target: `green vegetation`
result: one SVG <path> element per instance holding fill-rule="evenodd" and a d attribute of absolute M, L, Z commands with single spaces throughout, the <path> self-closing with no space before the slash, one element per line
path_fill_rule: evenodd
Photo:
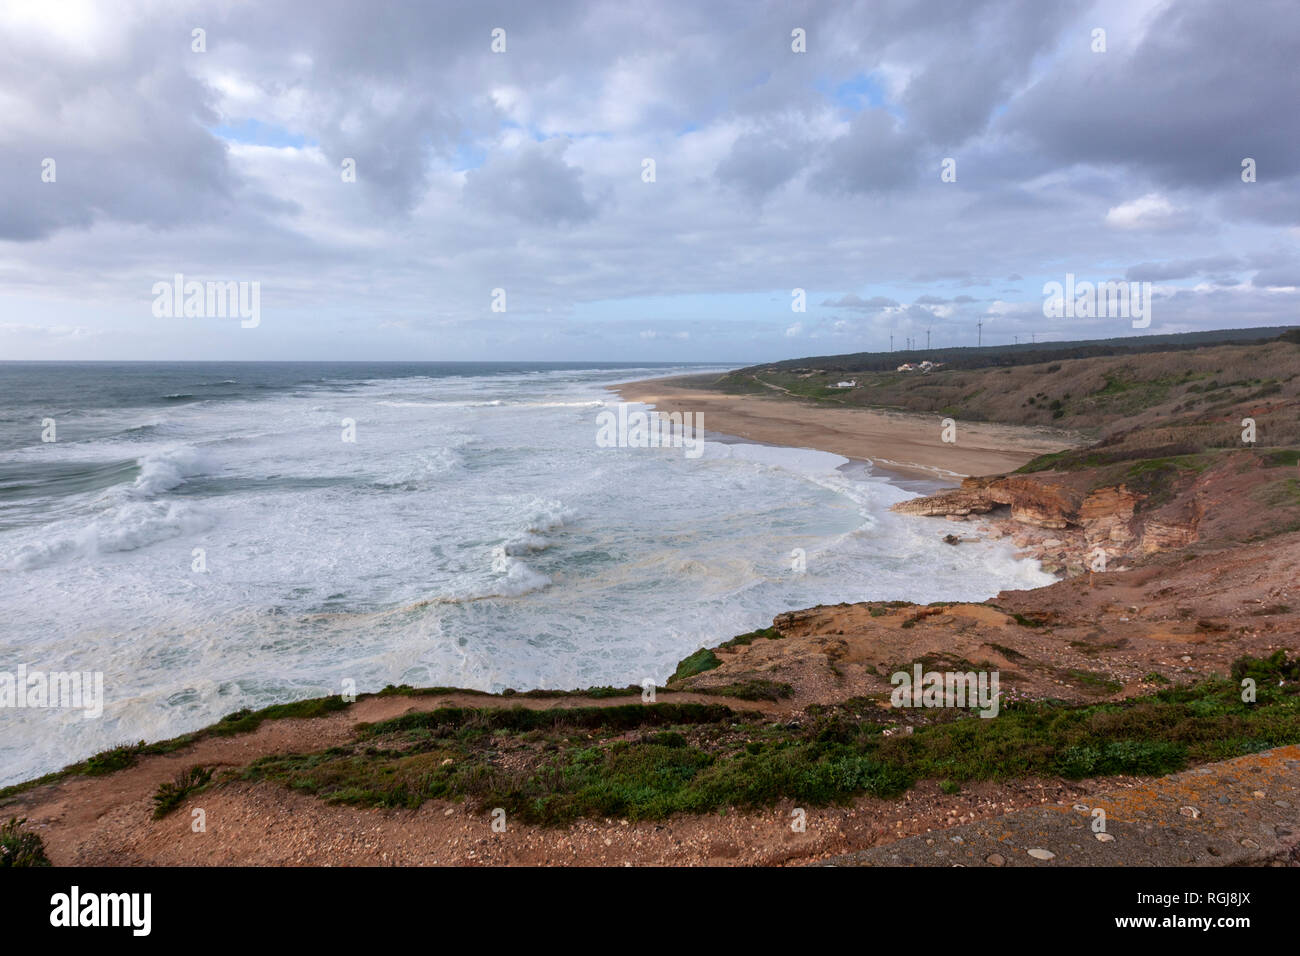
<path fill-rule="evenodd" d="M 887 602 L 873 602 L 869 612 L 872 617 L 878 617 L 887 615 L 890 611 L 902 608 L 915 606 L 913 602 L 903 601 L 889 601 Z"/>
<path fill-rule="evenodd" d="M 1040 615 L 1032 616 L 1028 616 L 1013 612 L 1011 615 L 1017 624 L 1023 627 L 1032 628 L 1037 628 L 1044 627 L 1048 623 L 1047 619 Z"/>
<path fill-rule="evenodd" d="M 212 769 L 199 766 L 194 766 L 177 774 L 173 782 L 165 782 L 160 785 L 152 799 L 155 805 L 153 819 L 161 819 L 177 808 L 190 796 L 204 789 L 210 783 L 213 773 Z"/>
<path fill-rule="evenodd" d="M 1066 673 L 1070 680 L 1083 685 L 1084 689 L 1098 693 L 1111 694 L 1118 692 L 1123 686 L 1122 682 L 1109 678 L 1104 675 L 1080 669 L 1068 669 Z"/>
<path fill-rule="evenodd" d="M 96 776 L 115 772 L 133 765 L 139 757 L 151 749 L 143 740 L 134 745 L 124 745 L 90 756 L 82 766 L 82 772 L 89 776 Z"/>
<path fill-rule="evenodd" d="M 986 719 L 949 709 L 887 711 L 868 698 L 811 708 L 798 723 L 774 722 L 719 706 L 659 704 L 531 711 L 447 708 L 363 727 L 352 745 L 310 753 L 269 756 L 248 767 L 246 779 L 274 781 L 329 801 L 369 806 L 414 807 L 431 798 L 466 799 L 478 810 L 501 806 L 516 820 L 559 825 L 584 816 L 656 818 L 679 812 L 721 812 L 730 807 L 759 807 L 787 798 L 814 805 L 845 801 L 862 794 L 895 797 L 923 778 L 947 782 L 946 793 L 970 781 L 1054 776 L 1159 775 L 1202 763 L 1300 741 L 1300 662 L 1280 652 L 1267 659 L 1241 659 L 1232 666 L 1233 681 L 1214 677 L 1193 685 L 1166 687 L 1146 697 L 1082 706 L 1053 702 L 1007 702 L 997 718 Z M 1241 702 L 1239 676 L 1254 676 L 1258 682 L 1257 703 Z M 885 728 L 903 721 L 914 727 L 914 733 L 884 735 Z"/>
<path fill-rule="evenodd" d="M 1125 473 L 1125 485 L 1131 491 L 1143 496 L 1137 510 L 1150 511 L 1174 499 L 1183 484 L 1181 480 L 1185 474 L 1198 474 L 1208 467 L 1212 459 L 1203 455 L 1184 455 L 1174 457 L 1145 459 L 1130 466 Z"/>
<path fill-rule="evenodd" d="M 1135 356 L 1148 356 L 1153 353 L 1208 350 L 1231 344 L 1271 343 L 1279 341 L 1296 342 L 1300 331 L 1275 328 L 1253 328 L 1123 337 L 1108 339 L 943 348 L 907 351 L 869 352 L 799 358 L 738 370 L 744 373 L 760 372 L 769 383 L 785 385 L 784 381 L 768 373 L 805 373 L 810 370 L 825 369 L 841 376 L 845 373 L 893 372 L 899 364 L 927 359 L 945 363 L 949 368 L 962 369 L 1005 368 L 1104 357 L 1126 358 L 1131 362 Z"/>
<path fill-rule="evenodd" d="M 1278 329 L 1247 332 L 1214 332 L 1188 336 L 1147 336 L 1095 342 L 1052 343 L 812 357 L 741 369 L 718 376 L 700 376 L 695 385 L 736 394 L 758 394 L 843 407 L 871 407 L 938 415 L 968 422 L 994 422 L 1070 429 L 1073 439 L 1092 439 L 1099 444 L 1060 456 L 1061 466 L 1092 467 L 1085 458 L 1097 451 L 1103 458 L 1095 464 L 1196 453 L 1209 449 L 1242 449 L 1240 419 L 1254 418 L 1261 439 L 1274 447 L 1300 446 L 1300 357 L 1294 344 L 1279 344 Z M 897 364 L 925 359 L 941 364 L 927 372 L 896 372 Z M 830 387 L 842 378 L 854 378 L 858 384 L 850 390 Z M 1046 457 L 1023 469 L 1027 473 L 1051 467 Z"/>
<path fill-rule="evenodd" d="M 8 822 L 0 826 L 0 868 L 11 867 L 46 867 L 51 865 L 45 854 L 43 841 L 39 835 L 23 829 L 24 818 L 11 818 Z"/>
<path fill-rule="evenodd" d="M 702 648 L 680 661 L 674 673 L 669 679 L 668 683 L 683 680 L 696 675 L 715 668 L 721 665 L 721 661 L 710 649 Z"/>
<path fill-rule="evenodd" d="M 1288 478 L 1281 481 L 1275 482 L 1257 489 L 1254 497 L 1262 504 L 1270 508 L 1284 508 L 1300 504 L 1300 479 Z"/>
<path fill-rule="evenodd" d="M 426 687 L 420 688 L 405 684 L 401 685 L 393 685 L 389 684 L 376 694 L 380 697 L 397 696 L 417 697 L 422 696 L 442 696 L 454 694 L 488 697 L 492 696 L 489 692 L 470 689 L 441 686 Z"/>
<path fill-rule="evenodd" d="M 1238 683 L 1245 678 L 1251 678 L 1260 683 L 1285 681 L 1292 682 L 1300 681 L 1300 655 L 1289 661 L 1283 649 L 1279 649 L 1267 658 L 1240 657 L 1231 666 L 1231 678 Z"/>
<path fill-rule="evenodd" d="M 228 715 L 216 724 L 208 728 L 206 732 L 215 736 L 227 736 L 255 731 L 266 720 L 315 718 L 345 709 L 351 705 L 340 696 L 336 696 L 309 699 L 285 704 L 271 706 L 255 711 L 244 709 Z"/>
<path fill-rule="evenodd" d="M 721 644 L 720 648 L 732 648 L 751 644 L 757 639 L 781 640 L 784 636 L 778 629 L 769 627 L 752 631 L 735 637 Z"/>
<path fill-rule="evenodd" d="M 794 690 L 790 684 L 759 678 L 753 678 L 727 685 L 693 688 L 700 693 L 724 696 L 753 701 L 762 700 L 775 701 L 793 696 Z"/>
<path fill-rule="evenodd" d="M 0 801 L 32 788 L 77 775 L 96 776 L 111 773 L 133 766 L 140 757 L 172 753 L 212 736 L 222 737 L 251 732 L 267 720 L 318 717 L 347 708 L 350 704 L 337 695 L 271 706 L 257 711 L 240 710 L 201 730 L 152 744 L 141 741 L 135 744 L 125 744 L 97 754 L 61 770 L 35 779 L 0 789 Z"/>

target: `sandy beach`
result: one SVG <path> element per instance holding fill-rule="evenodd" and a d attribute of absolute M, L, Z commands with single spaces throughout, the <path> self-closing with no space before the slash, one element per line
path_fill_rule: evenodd
<path fill-rule="evenodd" d="M 700 375 L 636 381 L 611 387 L 624 401 L 648 404 L 663 412 L 691 412 L 703 415 L 704 429 L 764 443 L 799 448 L 812 448 L 875 463 L 884 469 L 910 477 L 952 479 L 973 475 L 994 475 L 1012 471 L 1036 457 L 1081 444 L 1068 433 L 1036 428 L 957 421 L 955 443 L 942 441 L 942 416 L 855 408 L 830 408 L 794 400 L 748 395 L 731 395 L 702 389 Z"/>

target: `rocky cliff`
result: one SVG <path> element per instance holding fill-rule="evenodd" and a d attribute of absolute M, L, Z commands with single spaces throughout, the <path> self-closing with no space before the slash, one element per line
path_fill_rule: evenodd
<path fill-rule="evenodd" d="M 1150 496 L 1130 488 L 1124 483 L 1092 486 L 1098 476 L 1090 471 L 966 478 L 959 488 L 895 504 L 894 512 L 925 516 L 942 516 L 958 522 L 984 516 L 981 531 L 994 538 L 1010 534 L 1019 548 L 1043 561 L 1046 570 L 1068 574 L 1112 568 L 1115 562 L 1127 563 L 1153 553 L 1182 548 L 1197 540 L 1197 529 L 1204 511 L 1202 482 L 1194 481 L 1170 502 L 1142 511 Z"/>

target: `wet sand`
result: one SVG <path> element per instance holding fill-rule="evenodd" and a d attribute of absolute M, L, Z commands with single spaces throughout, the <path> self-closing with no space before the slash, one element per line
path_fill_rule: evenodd
<path fill-rule="evenodd" d="M 648 404 L 663 412 L 690 412 L 703 415 L 703 429 L 767 444 L 816 449 L 874 463 L 884 470 L 907 477 L 951 480 L 970 475 L 994 475 L 1010 472 L 1038 456 L 1076 446 L 1080 443 L 1065 433 L 1047 429 L 956 421 L 956 442 L 943 442 L 943 416 L 860 408 L 833 408 L 791 398 L 727 394 L 700 388 L 704 376 L 687 376 L 636 381 L 610 387 L 625 401 Z"/>

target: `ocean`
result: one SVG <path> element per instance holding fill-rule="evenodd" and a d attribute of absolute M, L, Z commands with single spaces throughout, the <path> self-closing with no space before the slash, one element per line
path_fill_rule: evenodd
<path fill-rule="evenodd" d="M 1005 588 L 1032 588 L 1053 580 L 1001 541 L 951 547 L 940 540 L 947 527 L 890 514 L 889 505 L 917 493 L 866 465 L 821 452 L 711 439 L 697 459 L 676 448 L 608 448 L 597 445 L 597 414 L 619 402 L 608 384 L 702 369 L 697 367 L 530 363 L 0 363 L 0 671 L 103 673 L 103 714 L 91 720 L 74 709 L 0 708 L 0 785 L 21 781 L 123 743 L 166 738 L 204 726 L 235 710 L 390 684 L 459 686 L 491 691 L 662 682 L 689 653 L 768 623 L 777 613 L 818 604 L 873 599 L 982 600 Z"/>

